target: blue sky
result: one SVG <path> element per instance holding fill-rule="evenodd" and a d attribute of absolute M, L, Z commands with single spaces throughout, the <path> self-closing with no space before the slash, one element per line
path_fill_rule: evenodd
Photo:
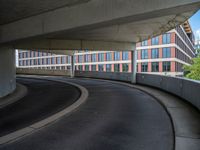
<path fill-rule="evenodd" d="M 200 38 L 200 9 L 198 12 L 191 17 L 189 21 L 191 25 L 193 31 L 196 37 L 197 39 L 197 37 Z"/>

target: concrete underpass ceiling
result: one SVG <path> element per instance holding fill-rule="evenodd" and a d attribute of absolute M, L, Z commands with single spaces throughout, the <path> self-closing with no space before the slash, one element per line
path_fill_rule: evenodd
<path fill-rule="evenodd" d="M 117 42 L 126 42 L 130 44 L 138 42 L 166 32 L 176 27 L 185 21 L 200 8 L 200 0 L 152 0 L 153 1 L 145 0 L 136 1 L 138 0 L 127 1 L 119 0 L 55 0 L 28 0 L 24 1 L 18 0 L 0 0 L 0 44 L 5 45 L 19 45 L 25 48 L 25 46 L 31 46 L 31 48 L 46 48 L 50 50 L 53 48 L 61 49 L 67 45 L 75 49 L 78 47 L 82 49 L 83 41 L 113 42 L 115 46 Z M 72 43 L 66 43 L 61 40 L 67 40 Z M 95 43 L 90 47 L 94 48 Z M 27 43 L 28 40 L 31 44 Z M 98 43 L 99 46 L 103 45 Z"/>
<path fill-rule="evenodd" d="M 78 5 L 87 2 L 91 0 L 0 0 L 0 25 L 2 24 L 6 24 L 11 22 L 25 18 L 36 15 L 63 7 L 70 7 L 76 5 Z"/>
<path fill-rule="evenodd" d="M 172 15 L 149 19 L 126 24 L 120 24 L 102 28 L 90 29 L 82 29 L 75 31 L 64 32 L 60 32 L 56 34 L 45 36 L 45 38 L 50 39 L 56 39 L 77 40 L 94 40 L 101 41 L 122 42 L 131 42 L 135 43 L 164 33 L 176 27 L 176 26 L 181 24 L 189 18 L 194 12 L 189 12 L 179 15 Z"/>

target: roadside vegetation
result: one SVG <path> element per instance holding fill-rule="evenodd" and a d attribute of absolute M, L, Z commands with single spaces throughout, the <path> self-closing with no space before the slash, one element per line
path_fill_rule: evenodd
<path fill-rule="evenodd" d="M 190 66 L 186 66 L 185 64 L 184 69 L 186 73 L 185 72 L 185 77 L 190 78 L 188 79 L 200 80 L 200 49 L 198 49 L 197 52 L 198 52 L 198 56 L 197 57 L 192 59 L 192 65 Z"/>

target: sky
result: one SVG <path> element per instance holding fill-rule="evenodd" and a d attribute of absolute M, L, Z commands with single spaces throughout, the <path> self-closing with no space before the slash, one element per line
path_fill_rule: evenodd
<path fill-rule="evenodd" d="M 197 13 L 192 16 L 189 20 L 191 27 L 195 35 L 195 38 L 199 40 L 200 40 L 200 9 Z"/>

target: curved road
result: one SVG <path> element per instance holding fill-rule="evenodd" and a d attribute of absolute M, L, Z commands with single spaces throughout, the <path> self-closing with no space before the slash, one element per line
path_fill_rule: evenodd
<path fill-rule="evenodd" d="M 143 92 L 129 87 L 117 84 L 113 84 L 105 81 L 84 79 L 65 79 L 79 84 L 87 88 L 89 92 L 89 96 L 87 102 L 76 111 L 69 116 L 63 118 L 57 122 L 39 131 L 13 143 L 6 145 L 0 147 L 1 150 L 75 150 L 173 150 L 174 138 L 172 126 L 169 117 L 163 108 L 155 99 Z"/>
<path fill-rule="evenodd" d="M 18 101 L 1 109 L 0 110 L 0 136 L 1 136 L 5 135 L 14 131 L 28 126 L 45 118 L 52 115 L 70 105 L 76 101 L 79 98 L 80 94 L 80 90 L 75 87 L 71 85 L 58 82 L 48 81 L 49 80 L 32 79 L 20 78 L 16 81 L 18 82 L 25 85 L 28 89 L 28 94 L 24 97 Z"/>

